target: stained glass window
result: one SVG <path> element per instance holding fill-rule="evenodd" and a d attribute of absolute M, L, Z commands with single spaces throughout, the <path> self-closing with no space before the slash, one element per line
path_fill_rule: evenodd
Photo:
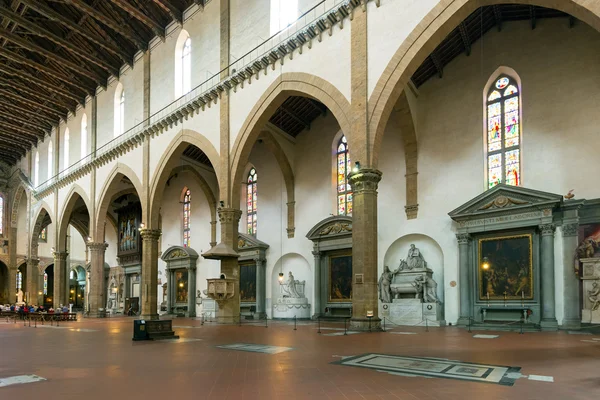
<path fill-rule="evenodd" d="M 183 207 L 183 247 L 190 247 L 190 229 L 191 207 L 190 209 L 191 203 L 191 192 L 187 188 L 184 196 Z"/>
<path fill-rule="evenodd" d="M 348 183 L 347 176 L 351 169 L 348 145 L 345 136 L 342 136 L 337 146 L 336 160 L 337 170 L 337 181 L 336 185 L 337 189 L 337 203 L 338 215 L 352 215 L 352 192 L 350 184 Z"/>
<path fill-rule="evenodd" d="M 247 216 L 247 232 L 248 234 L 256 236 L 257 228 L 257 173 L 255 168 L 251 168 L 248 175 L 247 180 L 247 187 L 246 198 L 247 208 L 246 212 Z"/>
<path fill-rule="evenodd" d="M 43 242 L 47 242 L 47 227 L 44 227 L 41 231 L 39 235 L 39 240 Z"/>
<path fill-rule="evenodd" d="M 18 271 L 16 277 L 16 287 L 17 291 L 21 290 L 22 288 L 22 281 L 23 275 L 22 277 L 22 272 Z"/>
<path fill-rule="evenodd" d="M 486 105 L 487 117 L 487 130 L 486 134 L 487 144 L 487 184 L 489 189 L 500 183 L 512 185 L 520 185 L 520 142 L 521 138 L 520 119 L 520 96 L 517 84 L 513 79 L 507 76 L 500 76 L 488 93 Z"/>
<path fill-rule="evenodd" d="M 43 293 L 45 295 L 49 294 L 48 293 L 48 277 L 47 273 L 44 273 Z"/>
<path fill-rule="evenodd" d="M 187 94 L 191 89 L 191 38 L 188 37 L 184 43 L 182 54 L 182 88 L 183 94 Z"/>

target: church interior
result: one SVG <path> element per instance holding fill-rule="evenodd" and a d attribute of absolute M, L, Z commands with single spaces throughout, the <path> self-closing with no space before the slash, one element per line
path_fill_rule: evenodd
<path fill-rule="evenodd" d="M 0 398 L 142 396 L 195 396 L 201 398 L 298 399 L 597 398 L 600 388 L 596 373 L 600 351 L 600 190 L 594 187 L 600 143 L 600 1 L 571 0 L 0 0 Z"/>

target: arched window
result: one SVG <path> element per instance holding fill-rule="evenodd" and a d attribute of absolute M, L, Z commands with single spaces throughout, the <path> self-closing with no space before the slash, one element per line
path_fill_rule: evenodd
<path fill-rule="evenodd" d="M 39 241 L 45 243 L 47 242 L 47 227 L 44 227 L 41 231 L 39 235 Z"/>
<path fill-rule="evenodd" d="M 486 162 L 487 166 L 487 188 L 491 188 L 500 183 L 517 186 L 521 184 L 521 175 L 520 171 L 521 159 L 520 147 L 521 139 L 520 108 L 520 94 L 516 80 L 506 75 L 500 75 L 494 82 L 486 95 L 487 130 L 486 134 L 487 144 L 486 148 L 487 152 Z"/>
<path fill-rule="evenodd" d="M 47 176 L 49 180 L 54 174 L 53 157 L 53 143 L 51 140 L 48 145 L 48 171 Z"/>
<path fill-rule="evenodd" d="M 337 205 L 338 215 L 352 215 L 352 198 L 353 196 L 350 184 L 348 183 L 347 176 L 351 169 L 348 145 L 345 136 L 342 136 L 339 141 L 337 147 L 336 161 L 337 175 Z"/>
<path fill-rule="evenodd" d="M 83 114 L 81 124 L 81 159 L 84 159 L 87 155 L 87 118 L 86 114 Z"/>
<path fill-rule="evenodd" d="M 0 235 L 4 234 L 3 233 L 3 229 L 4 213 L 4 199 L 1 195 L 0 197 Z"/>
<path fill-rule="evenodd" d="M 116 90 L 115 94 L 114 105 L 115 103 L 114 112 L 114 137 L 117 137 L 124 133 L 125 108 L 125 95 L 123 85 L 119 83 Z"/>
<path fill-rule="evenodd" d="M 294 22 L 298 17 L 298 0 L 271 0 L 271 8 L 270 21 L 271 35 L 275 34 Z"/>
<path fill-rule="evenodd" d="M 69 166 L 69 155 L 70 149 L 69 151 L 70 135 L 68 127 L 65 131 L 64 136 L 64 150 L 63 169 L 66 170 Z"/>
<path fill-rule="evenodd" d="M 18 271 L 16 277 L 16 287 L 17 291 L 21 290 L 22 288 L 22 284 L 23 276 L 21 271 Z"/>
<path fill-rule="evenodd" d="M 188 93 L 191 89 L 191 39 L 187 31 L 182 30 L 177 41 L 175 49 L 175 97 L 178 98 Z"/>
<path fill-rule="evenodd" d="M 43 294 L 46 295 L 48 294 L 48 276 L 46 272 L 44 272 L 44 277 L 43 290 Z"/>
<path fill-rule="evenodd" d="M 34 165 L 34 185 L 37 187 L 39 184 L 39 151 L 36 151 Z M 48 170 L 49 175 L 51 173 L 50 171 L 52 170 Z"/>
<path fill-rule="evenodd" d="M 186 188 L 183 201 L 183 247 L 190 247 L 190 229 L 191 207 L 190 209 L 191 203 L 191 193 L 189 189 Z"/>
<path fill-rule="evenodd" d="M 248 175 L 247 180 L 247 233 L 251 235 L 256 236 L 257 230 L 257 173 L 255 168 L 251 168 Z"/>

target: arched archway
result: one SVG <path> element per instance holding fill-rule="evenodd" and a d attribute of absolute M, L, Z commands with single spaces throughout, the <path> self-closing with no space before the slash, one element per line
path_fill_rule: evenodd
<path fill-rule="evenodd" d="M 263 130 L 265 125 L 274 113 L 289 96 L 297 96 L 313 98 L 324 104 L 332 113 L 343 131 L 348 137 L 348 141 L 353 145 L 350 129 L 351 125 L 350 112 L 350 104 L 344 95 L 330 83 L 316 76 L 304 73 L 284 73 L 269 87 L 257 102 L 249 114 L 241 128 L 232 148 L 231 169 L 231 180 L 229 192 L 221 191 L 221 198 L 228 207 L 235 206 L 240 198 L 241 187 L 238 183 L 243 181 L 243 173 L 254 144 Z M 221 185 L 225 184 L 222 178 Z M 362 147 L 354 146 L 358 149 Z"/>
<path fill-rule="evenodd" d="M 371 133 L 368 146 L 373 150 L 369 153 L 373 156 L 369 161 L 372 167 L 376 168 L 378 164 L 381 145 L 385 129 L 391 113 L 398 99 L 412 75 L 426 58 L 447 35 L 462 21 L 479 7 L 498 4 L 516 3 L 510 0 L 451 0 L 438 3 L 414 29 L 407 37 L 396 52 L 379 79 L 369 99 L 369 132 Z M 517 3 L 546 7 L 550 6 L 555 9 L 568 13 L 600 31 L 600 3 L 583 0 L 567 0 L 550 4 L 543 0 L 521 0 Z"/>
<path fill-rule="evenodd" d="M 0 262 L 0 303 L 1 305 L 12 303 L 9 298 L 10 277 L 8 267 L 2 262 Z"/>

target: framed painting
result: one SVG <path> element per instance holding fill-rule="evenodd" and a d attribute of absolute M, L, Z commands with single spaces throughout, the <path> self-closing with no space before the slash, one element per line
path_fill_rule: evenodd
<path fill-rule="evenodd" d="M 243 302 L 256 302 L 256 265 L 254 264 L 252 265 L 240 265 L 240 300 Z"/>
<path fill-rule="evenodd" d="M 534 290 L 534 285 L 532 251 L 532 234 L 527 234 L 479 239 L 478 244 L 478 288 L 479 300 L 533 300 Z"/>
<path fill-rule="evenodd" d="M 334 256 L 330 257 L 329 268 L 329 302 L 347 302 L 352 300 L 352 281 L 353 277 L 352 272 L 352 255 L 341 255 L 339 256 Z"/>

